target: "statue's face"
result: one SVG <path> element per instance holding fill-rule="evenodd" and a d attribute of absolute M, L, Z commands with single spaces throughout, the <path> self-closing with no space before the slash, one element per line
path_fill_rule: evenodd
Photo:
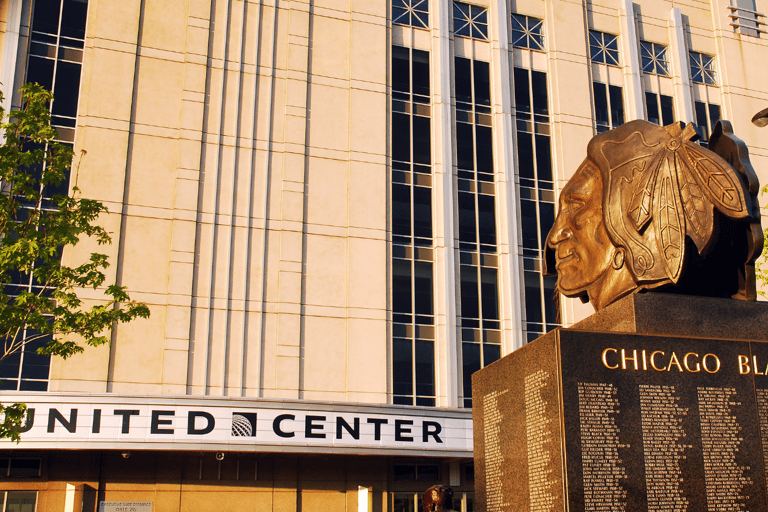
<path fill-rule="evenodd" d="M 604 224 L 602 207 L 602 180 L 599 170 L 590 160 L 585 160 L 563 189 L 559 199 L 559 212 L 547 239 L 547 243 L 555 252 L 559 288 L 564 295 L 573 296 L 586 290 L 604 274 L 610 265 L 614 247 L 609 237 Z"/>

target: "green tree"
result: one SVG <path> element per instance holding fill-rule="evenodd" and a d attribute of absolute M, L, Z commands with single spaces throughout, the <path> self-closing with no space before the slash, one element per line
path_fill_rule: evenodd
<path fill-rule="evenodd" d="M 763 252 L 759 259 L 755 263 L 756 278 L 758 286 L 760 286 L 764 289 L 768 289 L 768 262 L 765 261 L 768 260 L 768 227 L 763 230 L 764 240 L 764 245 Z M 768 194 L 768 184 L 761 189 L 761 194 L 764 195 Z M 758 294 L 763 297 L 766 297 L 766 292 L 758 289 Z M 762 207 L 768 210 L 768 205 Z"/>
<path fill-rule="evenodd" d="M 25 345 L 47 339 L 36 353 L 66 358 L 83 351 L 85 345 L 98 346 L 109 342 L 109 329 L 115 324 L 149 316 L 149 310 L 145 304 L 131 300 L 124 287 L 113 285 L 105 286 L 103 303 L 89 307 L 84 306 L 77 294 L 77 289 L 101 287 L 105 280 L 104 270 L 110 265 L 106 254 L 92 253 L 89 260 L 73 267 L 63 265 L 61 256 L 63 251 L 85 237 L 102 245 L 111 243 L 109 233 L 97 223 L 99 216 L 108 211 L 101 202 L 83 198 L 76 187 L 70 191 L 68 187 L 69 170 L 73 162 L 71 147 L 55 142 L 57 135 L 51 124 L 51 93 L 36 84 L 25 84 L 21 90 L 23 108 L 8 115 L 0 108 L 0 118 L 5 139 L 0 146 L 0 320 L 1 360 L 24 349 Z M 0 404 L 0 436 L 17 440 L 26 415 L 25 404 Z M 22 277 L 35 283 L 31 290 L 13 286 Z"/>

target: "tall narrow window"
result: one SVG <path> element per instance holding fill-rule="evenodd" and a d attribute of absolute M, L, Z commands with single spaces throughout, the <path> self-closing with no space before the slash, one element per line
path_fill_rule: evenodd
<path fill-rule="evenodd" d="M 593 82 L 593 87 L 595 114 L 596 132 L 599 133 L 615 128 L 624 123 L 624 113 L 622 88 L 617 86 L 604 84 L 597 82 Z"/>
<path fill-rule="evenodd" d="M 36 82 L 53 92 L 55 100 L 52 106 L 52 123 L 57 130 L 60 140 L 73 143 L 74 138 L 85 35 L 87 0 L 35 0 L 30 38 L 29 56 L 27 66 L 26 82 Z"/>
<path fill-rule="evenodd" d="M 719 105 L 699 101 L 695 101 L 694 103 L 696 118 L 696 122 L 700 129 L 702 138 L 699 142 L 703 146 L 707 147 L 708 141 L 715 124 L 721 119 L 721 110 Z"/>
<path fill-rule="evenodd" d="M 431 120 L 429 56 L 428 52 L 397 46 L 392 46 L 392 173 L 391 208 L 392 244 L 393 370 L 393 400 L 395 404 L 435 406 L 433 273 L 432 190 L 431 157 Z"/>
<path fill-rule="evenodd" d="M 51 109 L 53 127 L 57 130 L 59 141 L 70 146 L 74 141 L 85 36 L 87 9 L 87 0 L 35 0 L 31 21 L 31 29 L 25 81 L 29 83 L 38 83 L 53 92 L 54 98 Z M 23 331 L 24 339 L 33 339 L 20 351 L 5 358 L 0 364 L 0 390 L 47 391 L 51 356 L 38 355 L 36 351 L 47 343 L 50 337 L 37 337 L 37 332 L 28 328 Z M 5 289 L 8 296 L 16 296 L 23 289 L 34 293 L 44 291 L 31 275 L 19 273 Z M 56 188 L 48 186 L 43 203 L 43 208 L 53 208 L 49 197 L 55 193 L 66 193 L 68 186 L 67 180 Z"/>
<path fill-rule="evenodd" d="M 655 123 L 664 126 L 671 124 L 675 121 L 673 98 L 662 94 L 658 94 L 647 91 L 645 92 L 646 102 L 647 118 L 649 122 Z"/>
<path fill-rule="evenodd" d="M 689 51 L 689 59 L 691 70 L 691 79 L 693 83 L 694 108 L 696 120 L 701 138 L 698 143 L 707 148 L 712 130 L 721 117 L 721 106 L 712 102 L 719 97 L 717 85 L 715 66 L 715 58 L 705 54 Z"/>
<path fill-rule="evenodd" d="M 555 200 L 551 156 L 546 73 L 514 67 L 514 94 L 515 106 L 518 168 L 520 185 L 525 307 L 526 320 L 525 325 L 526 339 L 531 341 L 555 327 L 557 314 L 554 302 L 555 278 L 543 276 L 542 256 L 547 234 L 555 220 Z"/>
<path fill-rule="evenodd" d="M 471 407 L 471 375 L 484 366 L 499 359 L 501 346 L 499 305 L 498 300 L 498 265 L 495 179 L 492 144 L 492 128 L 489 63 L 457 57 L 455 61 L 456 135 L 458 192 L 459 298 L 459 308 L 462 343 L 463 395 L 464 407 Z"/>

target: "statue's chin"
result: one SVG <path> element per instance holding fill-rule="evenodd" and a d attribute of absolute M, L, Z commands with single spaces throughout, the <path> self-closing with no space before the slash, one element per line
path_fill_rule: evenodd
<path fill-rule="evenodd" d="M 575 297 L 584 294 L 595 282 L 585 282 L 583 277 L 569 272 L 564 272 L 559 268 L 559 272 L 557 285 L 560 293 L 568 297 Z"/>
<path fill-rule="evenodd" d="M 638 289 L 638 285 L 631 274 L 627 269 L 625 265 L 618 269 L 609 268 L 601 278 L 588 288 L 587 293 L 592 304 L 596 311 L 602 309 L 607 306 L 623 297 L 632 293 Z"/>
<path fill-rule="evenodd" d="M 624 265 L 617 270 L 610 266 L 595 279 L 588 283 L 577 277 L 584 277 L 566 274 L 558 276 L 558 289 L 564 296 L 573 298 L 579 297 L 585 302 L 589 301 L 595 309 L 599 310 L 636 290 L 638 286 L 631 274 Z"/>

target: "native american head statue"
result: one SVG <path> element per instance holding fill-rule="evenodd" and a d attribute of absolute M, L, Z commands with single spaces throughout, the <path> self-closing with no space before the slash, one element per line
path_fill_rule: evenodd
<path fill-rule="evenodd" d="M 546 265 L 549 271 L 555 270 L 558 277 L 557 287 L 564 295 L 588 301 L 598 310 L 626 295 L 640 290 L 661 289 L 665 292 L 752 300 L 756 298 L 754 264 L 762 249 L 763 240 L 757 196 L 759 185 L 743 142 L 733 135 L 731 125 L 726 121 L 717 122 L 707 150 L 694 142 L 698 139 L 695 125 L 678 123 L 663 127 L 638 119 L 596 136 L 588 143 L 587 156 L 561 192 L 557 219 L 547 238 Z"/>

